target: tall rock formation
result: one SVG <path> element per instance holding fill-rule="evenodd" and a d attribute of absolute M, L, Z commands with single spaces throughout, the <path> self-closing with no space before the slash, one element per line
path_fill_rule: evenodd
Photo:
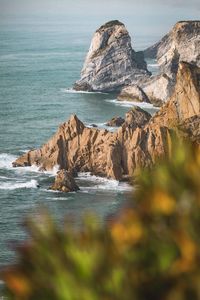
<path fill-rule="evenodd" d="M 157 43 L 144 51 L 145 57 L 156 58 L 159 65 L 163 73 L 169 74 L 167 75 L 173 78 L 173 74 L 177 72 L 178 65 L 180 61 L 184 61 L 189 63 L 194 64 L 200 67 L 200 21 L 181 21 L 176 24 L 170 32 L 166 35 Z"/>
<path fill-rule="evenodd" d="M 141 79 L 137 84 L 137 86 L 140 90 L 140 95 L 139 94 L 134 85 L 123 88 L 119 96 L 118 95 L 119 100 L 123 100 L 142 101 L 149 102 L 160 107 L 164 101 L 165 103 L 173 93 L 176 82 L 176 78 L 179 62 L 184 61 L 200 67 L 200 21 L 183 21 L 177 23 L 170 32 L 166 35 L 157 43 L 144 51 L 144 56 L 147 58 L 152 58 L 156 59 L 158 64 L 160 67 L 160 73 L 159 75 Z"/>
<path fill-rule="evenodd" d="M 148 77 L 150 73 L 147 71 L 147 67 L 142 52 L 135 52 L 132 48 L 131 43 L 131 39 L 128 32 L 123 23 L 116 20 L 107 23 L 100 27 L 95 33 L 81 73 L 81 79 L 74 84 L 74 89 L 79 90 L 107 92 L 119 91 L 124 86 L 129 84 L 132 82 L 137 82 L 139 78 L 146 76 Z"/>

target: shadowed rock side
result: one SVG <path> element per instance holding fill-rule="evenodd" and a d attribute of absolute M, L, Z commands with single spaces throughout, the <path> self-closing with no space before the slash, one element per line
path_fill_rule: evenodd
<path fill-rule="evenodd" d="M 137 82 L 140 77 L 147 76 L 150 74 L 147 70 L 146 62 L 144 60 L 143 52 L 136 52 L 132 49 L 130 36 L 123 23 L 116 21 L 111 21 L 100 27 L 95 33 L 81 73 L 81 79 L 74 84 L 74 89 L 79 90 L 110 92 L 115 92 L 120 90 L 123 86 L 131 83 L 132 82 Z"/>
<path fill-rule="evenodd" d="M 87 128 L 76 116 L 72 116 L 69 121 L 61 125 L 56 133 L 41 149 L 30 151 L 19 158 L 12 164 L 15 166 L 26 166 L 35 164 L 46 170 L 51 170 L 54 166 L 59 165 L 60 169 L 64 169 L 72 172 L 90 172 L 97 175 L 120 180 L 124 177 L 131 176 L 138 167 L 144 167 L 152 165 L 158 157 L 168 156 L 170 152 L 172 135 L 177 127 L 181 130 L 183 135 L 189 135 L 192 139 L 199 138 L 200 118 L 200 69 L 187 63 L 182 62 L 179 67 L 176 86 L 173 96 L 169 100 L 154 117 L 150 118 L 148 113 L 144 114 L 141 109 L 135 108 L 128 112 L 126 116 L 125 123 L 115 132 L 111 132 L 94 128 Z M 190 130 L 194 131 L 191 136 Z"/>

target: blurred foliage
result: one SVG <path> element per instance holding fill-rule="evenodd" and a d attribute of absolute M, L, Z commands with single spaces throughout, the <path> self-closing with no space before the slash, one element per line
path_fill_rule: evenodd
<path fill-rule="evenodd" d="M 119 217 L 108 223 L 100 226 L 93 218 L 87 217 L 79 231 L 70 226 L 70 222 L 66 223 L 62 229 L 55 224 L 48 214 L 41 215 L 37 221 L 29 220 L 28 227 L 30 234 L 30 241 L 18 249 L 19 259 L 17 264 L 6 269 L 1 276 L 6 283 L 6 292 L 8 299 L 25 300 L 134 300 L 158 300 L 169 300 L 200 299 L 200 151 L 193 145 L 185 144 L 172 146 L 172 153 L 169 160 L 159 162 L 150 170 L 145 170 L 141 172 L 135 183 L 137 187 L 134 192 L 133 199 L 128 207 L 124 208 Z"/>

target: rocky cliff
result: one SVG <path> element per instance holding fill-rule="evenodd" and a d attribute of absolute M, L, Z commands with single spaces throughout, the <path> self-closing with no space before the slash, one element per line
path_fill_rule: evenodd
<path fill-rule="evenodd" d="M 111 21 L 100 27 L 95 33 L 81 73 L 81 79 L 74 84 L 74 89 L 79 90 L 109 92 L 118 91 L 125 85 L 129 84 L 134 81 L 137 82 L 139 78 L 149 75 L 144 59 L 143 52 L 136 52 L 132 49 L 130 36 L 123 23 L 116 21 Z"/>
<path fill-rule="evenodd" d="M 140 114 L 138 126 L 131 126 L 131 122 L 136 122 L 138 119 L 130 120 L 134 115 L 134 111 L 130 112 L 126 115 L 127 122 L 114 133 L 106 130 L 101 130 L 94 128 L 87 128 L 76 116 L 72 116 L 69 121 L 61 125 L 55 135 L 44 145 L 40 149 L 30 151 L 19 158 L 12 165 L 16 167 L 35 165 L 40 166 L 41 170 L 51 170 L 54 166 L 58 165 L 60 169 L 64 169 L 73 172 L 90 172 L 96 175 L 120 180 L 127 175 L 131 176 L 136 168 L 140 166 L 146 166 L 153 163 L 157 156 L 167 155 L 171 136 L 170 131 L 166 128 L 159 126 L 150 126 L 142 127 L 148 122 L 147 115 L 141 116 L 142 113 L 137 110 L 135 112 L 137 116 Z"/>
<path fill-rule="evenodd" d="M 177 75 L 177 81 L 173 95 L 157 114 L 151 118 L 149 114 L 144 112 L 138 108 L 133 109 L 127 113 L 124 124 L 115 132 L 110 132 L 105 129 L 101 130 L 97 128 L 87 128 L 76 116 L 72 116 L 69 121 L 61 125 L 55 135 L 44 145 L 40 149 L 30 151 L 19 158 L 13 163 L 13 166 L 29 166 L 35 164 L 46 170 L 50 170 L 58 164 L 59 168 L 72 172 L 90 172 L 97 175 L 120 180 L 128 176 L 132 176 L 135 171 L 139 167 L 144 167 L 152 165 L 158 157 L 167 156 L 170 154 L 170 150 L 172 139 L 172 133 L 175 134 L 177 126 L 182 134 L 192 138 L 192 140 L 199 139 L 200 117 L 200 68 L 187 63 L 180 62 Z"/>
<path fill-rule="evenodd" d="M 184 61 L 200 67 L 200 21 L 187 21 L 183 22 L 178 22 L 169 33 L 162 38 L 159 42 L 144 51 L 144 56 L 147 58 L 155 58 L 160 67 L 160 74 L 149 78 L 142 78 L 137 84 L 137 91 L 134 84 L 123 88 L 118 98 L 120 100 L 143 101 L 150 102 L 157 106 L 161 106 L 163 102 L 166 102 L 173 92 L 176 82 L 176 78 L 179 62 Z M 140 94 L 138 93 L 138 89 L 140 89 Z"/>
<path fill-rule="evenodd" d="M 171 77 L 176 73 L 177 68 L 180 61 L 183 61 L 194 64 L 200 67 L 200 21 L 181 21 L 176 24 L 170 32 L 166 35 L 157 43 L 144 51 L 145 58 L 146 57 L 154 58 L 158 60 L 157 61 L 162 71 L 167 74 Z"/>

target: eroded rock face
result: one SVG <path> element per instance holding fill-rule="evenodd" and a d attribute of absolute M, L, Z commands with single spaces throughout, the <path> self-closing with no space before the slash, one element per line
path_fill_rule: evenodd
<path fill-rule="evenodd" d="M 125 121 L 126 120 L 121 117 L 113 117 L 111 120 L 106 123 L 106 126 L 117 127 L 119 127 L 123 125 Z"/>
<path fill-rule="evenodd" d="M 200 115 L 196 115 L 192 117 L 184 120 L 183 122 L 178 125 L 178 129 L 180 133 L 180 135 L 184 138 L 188 139 L 188 138 L 194 142 L 200 145 Z"/>
<path fill-rule="evenodd" d="M 148 123 L 151 118 L 151 116 L 150 114 L 139 107 L 138 106 L 134 106 L 133 108 L 126 113 L 125 118 L 125 126 L 128 126 L 130 128 L 142 127 Z"/>
<path fill-rule="evenodd" d="M 120 179 L 122 176 L 122 171 L 120 158 L 121 148 L 116 134 L 103 129 L 101 130 L 94 128 L 87 128 L 74 114 L 69 120 L 69 121 L 61 125 L 56 133 L 46 144 L 41 147 L 41 149 L 30 151 L 18 159 L 13 164 L 13 166 L 26 166 L 36 164 L 42 169 L 47 170 L 51 170 L 54 166 L 58 165 L 60 169 L 70 170 L 75 170 L 78 172 L 91 172 L 96 175 L 103 176 L 110 178 Z"/>
<path fill-rule="evenodd" d="M 183 122 L 187 119 L 200 114 L 200 68 L 184 62 L 181 62 L 179 65 L 174 93 L 167 103 L 164 105 L 162 107 L 150 121 L 170 128 L 171 128 Z"/>
<path fill-rule="evenodd" d="M 141 102 L 145 102 L 149 103 L 150 102 L 149 99 L 142 89 L 137 85 L 131 85 L 129 86 L 125 86 L 121 91 L 117 98 L 120 101 L 126 101 Z"/>
<path fill-rule="evenodd" d="M 124 86 L 134 81 L 138 81 L 139 78 L 145 76 L 149 76 L 143 54 L 142 52 L 136 52 L 132 49 L 130 36 L 123 23 L 116 21 L 111 21 L 100 27 L 95 33 L 81 73 L 81 79 L 74 84 L 74 89 L 79 90 L 110 92 L 119 90 Z"/>
<path fill-rule="evenodd" d="M 62 169 L 70 171 L 74 171 L 90 172 L 96 175 L 121 180 L 126 175 L 132 176 L 134 169 L 140 166 L 146 166 L 153 163 L 156 155 L 164 155 L 167 150 L 166 136 L 170 136 L 168 128 L 162 128 L 158 126 L 151 130 L 147 127 L 143 128 L 130 128 L 132 126 L 124 125 L 114 133 L 106 130 L 101 130 L 94 128 L 87 128 L 76 116 L 72 116 L 69 121 L 60 126 L 57 132 L 41 149 L 30 151 L 16 160 L 13 164 L 15 166 L 24 166 L 36 164 L 42 169 L 46 170 L 50 170 L 57 165 Z"/>
<path fill-rule="evenodd" d="M 75 180 L 72 175 L 72 173 L 65 170 L 61 170 L 57 173 L 54 184 L 49 188 L 52 190 L 59 191 L 67 193 L 67 192 L 71 192 L 78 191 L 79 189 L 78 185 L 76 184 Z"/>
<path fill-rule="evenodd" d="M 179 62 L 183 61 L 194 64 L 200 67 L 200 21 L 183 21 L 177 23 L 170 32 L 166 35 L 157 43 L 151 47 L 145 50 L 144 53 L 145 57 L 156 58 L 159 65 L 162 71 L 168 75 L 169 77 L 173 77 L 177 70 Z"/>

